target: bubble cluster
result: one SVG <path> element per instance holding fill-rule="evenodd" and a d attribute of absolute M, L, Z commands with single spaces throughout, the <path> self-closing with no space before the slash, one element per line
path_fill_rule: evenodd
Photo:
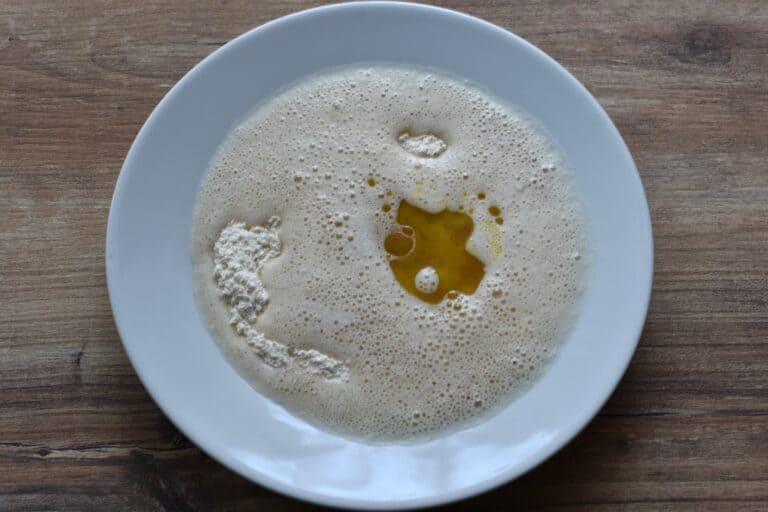
<path fill-rule="evenodd" d="M 437 271 L 432 267 L 424 267 L 415 275 L 415 287 L 421 292 L 427 294 L 434 293 L 438 288 L 440 280 Z"/>
<path fill-rule="evenodd" d="M 358 438 L 381 440 L 425 438 L 481 419 L 531 384 L 554 357 L 577 312 L 587 262 L 583 214 L 563 159 L 546 134 L 522 113 L 470 84 L 428 71 L 389 67 L 350 68 L 304 80 L 259 107 L 223 142 L 200 187 L 193 224 L 192 249 L 196 296 L 201 312 L 224 354 L 250 384 L 297 414 L 327 429 Z M 275 368 L 263 364 L 230 326 L 227 311 L 216 292 L 211 257 L 212 246 L 224 226 L 233 220 L 260 226 L 275 214 L 283 220 L 279 232 L 283 252 L 261 268 L 261 280 L 271 299 L 255 325 L 264 336 L 299 350 L 315 350 L 344 363 L 349 370 L 347 382 L 329 381 L 300 366 Z M 389 234 L 408 229 L 396 223 L 397 206 L 403 200 L 430 212 L 465 211 L 475 223 L 466 248 L 485 264 L 485 275 L 472 296 L 450 291 L 439 304 L 429 304 L 406 292 L 394 279 L 383 244 Z M 434 287 L 441 277 L 425 269 L 417 275 L 417 286 Z"/>

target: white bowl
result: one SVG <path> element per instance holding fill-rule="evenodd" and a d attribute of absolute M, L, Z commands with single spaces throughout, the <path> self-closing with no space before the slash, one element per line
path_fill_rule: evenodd
<path fill-rule="evenodd" d="M 216 460 L 244 476 L 276 491 L 321 504 L 369 509 L 417 507 L 442 503 L 476 494 L 513 479 L 546 459 L 576 435 L 601 407 L 619 381 L 635 349 L 647 311 L 652 279 L 652 235 L 647 205 L 638 173 L 619 133 L 594 98 L 560 65 L 526 41 L 487 22 L 457 12 L 420 5 L 387 2 L 334 5 L 301 12 L 269 23 L 240 36 L 206 58 L 173 87 L 147 120 L 129 151 L 115 189 L 107 232 L 106 265 L 110 297 L 118 330 L 132 364 L 152 397 L 181 431 Z M 585 204 L 591 248 L 591 269 L 580 317 L 556 360 L 529 390 L 482 424 L 429 441 L 410 445 L 366 445 L 326 433 L 300 420 L 252 389 L 222 357 L 200 318 L 191 292 L 190 229 L 197 186 L 214 152 L 230 130 L 255 105 L 284 86 L 323 69 L 361 62 L 388 62 L 431 67 L 470 79 L 527 111 L 551 134 L 569 160 Z"/>

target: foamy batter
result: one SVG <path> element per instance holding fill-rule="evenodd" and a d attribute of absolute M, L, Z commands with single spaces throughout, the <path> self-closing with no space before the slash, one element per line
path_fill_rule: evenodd
<path fill-rule="evenodd" d="M 223 353 L 249 383 L 296 414 L 324 428 L 354 437 L 380 441 L 422 438 L 475 421 L 526 388 L 555 355 L 576 316 L 585 270 L 584 218 L 562 158 L 545 134 L 514 108 L 464 82 L 432 72 L 392 67 L 368 67 L 343 70 L 305 80 L 259 107 L 221 146 L 200 187 L 192 233 L 192 253 L 198 306 Z M 402 199 L 426 212 L 465 212 L 475 223 L 465 249 L 483 263 L 485 273 L 473 295 L 451 293 L 434 305 L 406 291 L 394 277 L 383 240 L 400 227 L 395 219 Z M 432 294 L 441 280 L 434 268 L 426 268 L 416 276 L 415 289 Z"/>

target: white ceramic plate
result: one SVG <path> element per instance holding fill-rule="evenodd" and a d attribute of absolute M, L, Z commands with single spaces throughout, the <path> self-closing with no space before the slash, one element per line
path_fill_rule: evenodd
<path fill-rule="evenodd" d="M 163 99 L 142 128 L 128 154 L 116 186 L 108 223 L 106 265 L 110 296 L 117 326 L 130 360 L 146 388 L 168 417 L 194 442 L 222 464 L 260 484 L 289 495 L 323 504 L 359 508 L 408 508 L 448 502 L 492 488 L 526 472 L 567 443 L 595 415 L 619 381 L 635 349 L 647 311 L 652 279 L 652 235 L 644 192 L 631 157 L 614 125 L 591 95 L 561 66 L 524 40 L 489 23 L 456 12 L 420 5 L 393 3 L 354 3 L 313 9 L 273 21 L 233 40 L 197 65 Z M 528 111 L 555 138 L 575 171 L 577 185 L 584 198 L 589 227 L 592 266 L 581 315 L 557 359 L 535 385 L 498 414 L 475 427 L 415 445 L 370 446 L 331 435 L 301 421 L 250 388 L 225 361 L 200 320 L 192 294 L 189 234 L 196 188 L 212 155 L 230 130 L 255 105 L 282 87 L 323 69 L 362 62 L 387 62 L 431 67 L 469 79 Z"/>

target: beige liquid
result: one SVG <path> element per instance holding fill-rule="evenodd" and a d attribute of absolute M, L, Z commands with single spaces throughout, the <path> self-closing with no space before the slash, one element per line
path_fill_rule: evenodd
<path fill-rule="evenodd" d="M 222 145 L 201 185 L 194 218 L 192 255 L 198 305 L 223 354 L 249 383 L 296 414 L 328 430 L 377 441 L 420 439 L 479 420 L 529 386 L 556 354 L 577 313 L 586 265 L 583 215 L 561 156 L 545 135 L 514 108 L 465 83 L 431 72 L 387 66 L 343 70 L 303 81 L 258 108 Z M 254 325 L 261 335 L 302 353 L 323 354 L 345 365 L 345 379 L 333 379 L 297 364 L 268 365 L 234 330 L 213 275 L 212 247 L 224 227 L 232 220 L 263 226 L 272 215 L 280 216 L 281 255 L 267 261 L 259 274 L 270 300 Z M 435 293 L 421 293 L 414 285 L 414 275 L 427 264 L 441 277 Z"/>

